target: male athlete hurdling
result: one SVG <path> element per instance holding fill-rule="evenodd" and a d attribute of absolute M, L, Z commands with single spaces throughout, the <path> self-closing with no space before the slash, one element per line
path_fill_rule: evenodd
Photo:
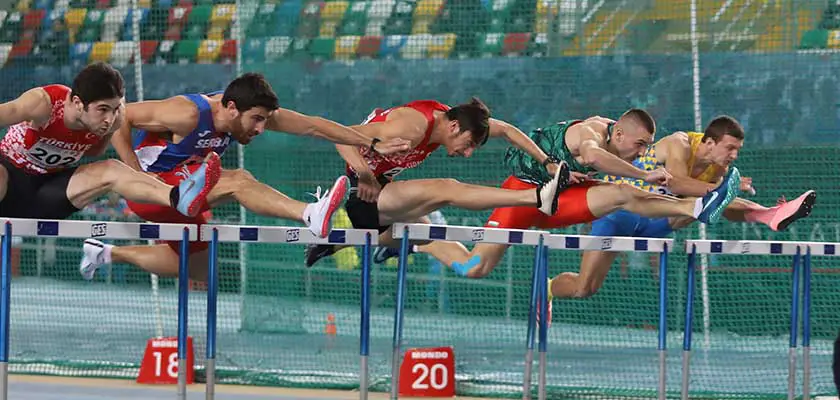
<path fill-rule="evenodd" d="M 338 143 L 365 147 L 371 154 L 392 153 L 408 150 L 407 142 L 395 135 L 383 137 L 367 132 L 361 132 L 322 118 L 304 115 L 278 107 L 278 98 L 267 81 L 259 74 L 247 73 L 232 81 L 223 93 L 193 94 L 173 97 L 163 100 L 127 104 L 126 123 L 114 137 L 113 144 L 122 159 L 131 167 L 151 174 L 166 182 L 175 184 L 194 175 L 198 166 L 195 162 L 209 152 L 223 153 L 233 139 L 244 146 L 266 129 L 300 135 L 313 135 Z M 317 201 L 309 204 L 294 200 L 258 181 L 246 170 L 222 170 L 218 183 L 199 206 L 203 214 L 188 218 L 177 213 L 170 207 L 144 205 L 129 201 L 129 207 L 140 217 L 154 222 L 204 224 L 208 222 L 207 210 L 222 204 L 236 200 L 247 209 L 258 214 L 303 222 L 317 236 L 326 237 L 330 231 L 332 215 L 345 199 L 348 179 L 343 176 L 337 179 L 331 189 L 322 195 L 319 187 L 316 193 Z M 91 279 L 99 266 L 113 262 L 130 263 L 152 273 L 167 276 L 176 276 L 178 272 L 178 242 L 149 246 L 114 246 L 89 238 L 84 245 L 84 255 L 79 268 L 85 278 Z M 190 247 L 190 278 L 200 280 L 206 279 L 207 242 L 191 242 Z M 132 143 L 131 127 L 140 129 L 139 134 Z"/>

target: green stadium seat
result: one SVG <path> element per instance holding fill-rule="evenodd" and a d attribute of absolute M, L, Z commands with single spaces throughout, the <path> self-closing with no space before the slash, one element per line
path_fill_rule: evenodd
<path fill-rule="evenodd" d="M 271 31 L 271 36 L 294 36 L 300 22 L 302 12 L 304 5 L 303 0 L 284 0 L 277 9 L 275 18 L 278 22 Z"/>
<path fill-rule="evenodd" d="M 7 14 L 6 18 L 3 20 L 3 24 L 0 30 L 0 42 L 5 43 L 15 43 L 21 35 L 22 29 L 23 13 L 16 11 Z"/>
<path fill-rule="evenodd" d="M 297 37 L 312 38 L 318 36 L 320 24 L 320 15 L 325 3 L 318 0 L 311 0 L 304 3 L 301 17 L 297 29 Z"/>
<path fill-rule="evenodd" d="M 503 47 L 503 43 L 505 35 L 504 33 L 495 32 L 491 32 L 483 35 L 483 39 L 480 41 L 478 50 L 479 56 L 483 58 L 496 57 L 500 55 Z"/>
<path fill-rule="evenodd" d="M 275 19 L 275 11 L 277 7 L 274 3 L 265 3 L 259 7 L 247 29 L 247 36 L 252 37 L 265 37 L 270 35 L 272 27 L 278 23 Z"/>
<path fill-rule="evenodd" d="M 509 21 L 505 28 L 505 32 L 532 32 L 535 18 L 536 5 L 534 0 L 515 0 L 510 15 Z"/>
<path fill-rule="evenodd" d="M 242 47 L 242 60 L 244 64 L 257 64 L 265 62 L 266 46 L 267 38 L 257 37 L 253 37 L 245 40 L 245 41 Z"/>
<path fill-rule="evenodd" d="M 318 37 L 311 40 L 309 47 L 309 52 L 313 60 L 320 61 L 324 61 L 333 59 L 335 50 L 336 42 L 335 38 L 322 37 Z"/>
<path fill-rule="evenodd" d="M 121 31 L 129 9 L 124 6 L 117 6 L 107 10 L 104 17 L 101 35 L 101 40 L 115 42 L 119 40 Z"/>
<path fill-rule="evenodd" d="M 213 5 L 200 5 L 192 8 L 183 34 L 183 38 L 195 40 L 203 39 L 213 11 Z"/>
<path fill-rule="evenodd" d="M 820 49 L 828 47 L 828 43 L 829 31 L 822 29 L 813 30 L 807 31 L 803 34 L 800 44 L 800 48 L 805 49 Z"/>
<path fill-rule="evenodd" d="M 349 5 L 348 1 L 338 0 L 336 1 L 330 1 L 325 4 L 321 12 L 320 17 L 321 23 L 319 29 L 319 36 L 324 37 L 334 37 L 343 20 Z"/>
<path fill-rule="evenodd" d="M 265 62 L 270 63 L 277 61 L 287 56 L 290 52 L 294 40 L 290 37 L 284 36 L 274 37 L 268 38 L 265 44 L 264 54 Z"/>
<path fill-rule="evenodd" d="M 141 30 L 140 34 L 141 40 L 155 40 L 157 41 L 163 39 L 167 28 L 167 20 L 169 13 L 169 9 L 163 8 L 154 8 L 149 10 L 148 14 L 141 25 Z"/>
<path fill-rule="evenodd" d="M 344 21 L 340 29 L 341 35 L 348 35 L 359 36 L 364 34 L 367 21 L 368 8 L 371 2 L 367 1 L 353 1 L 350 4 L 344 17 Z"/>
<path fill-rule="evenodd" d="M 516 0 L 491 0 L 490 21 L 489 32 L 498 33 L 505 33 L 507 21 L 509 20 Z"/>
<path fill-rule="evenodd" d="M 90 9 L 87 13 L 83 24 L 76 36 L 76 40 L 80 42 L 95 42 L 99 40 L 105 14 L 104 10 L 96 9 Z"/>
<path fill-rule="evenodd" d="M 201 40 L 180 40 L 175 43 L 174 54 L 174 62 L 181 64 L 195 63 L 197 57 L 199 48 L 201 44 Z"/>
<path fill-rule="evenodd" d="M 397 0 L 392 14 L 383 28 L 384 33 L 387 35 L 404 35 L 410 33 L 412 25 L 412 18 L 414 7 L 417 4 L 413 1 L 405 0 Z"/>
<path fill-rule="evenodd" d="M 114 44 L 113 50 L 111 53 L 109 62 L 116 67 L 125 67 L 131 62 L 133 58 L 133 54 L 135 50 L 135 42 L 131 41 L 119 41 Z"/>

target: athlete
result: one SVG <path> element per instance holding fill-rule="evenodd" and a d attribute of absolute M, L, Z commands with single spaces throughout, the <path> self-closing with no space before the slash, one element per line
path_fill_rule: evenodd
<path fill-rule="evenodd" d="M 639 168 L 650 169 L 664 167 L 674 176 L 668 187 L 651 185 L 635 180 L 606 175 L 605 180 L 611 182 L 624 182 L 648 190 L 675 196 L 700 196 L 714 187 L 737 157 L 743 145 L 744 129 L 733 117 L 721 116 L 711 121 L 703 133 L 693 132 L 676 132 L 660 140 L 641 157 L 634 162 Z M 594 295 L 602 285 L 610 268 L 618 253 L 605 251 L 583 251 L 579 273 L 562 273 L 549 282 L 549 297 L 574 298 L 584 298 Z M 761 222 L 774 231 L 785 230 L 791 223 L 810 214 L 816 198 L 815 191 L 809 190 L 792 202 L 783 202 L 779 205 L 769 208 L 741 198 L 735 199 L 724 212 L 724 216 L 731 221 Z M 593 222 L 590 235 L 663 238 L 668 236 L 674 231 L 691 223 L 694 219 L 682 218 L 647 218 L 620 209 Z M 740 190 L 746 192 L 754 191 L 751 178 L 742 178 Z"/>
<path fill-rule="evenodd" d="M 124 82 L 120 72 L 105 63 L 94 63 L 82 69 L 74 79 L 71 87 L 55 84 L 30 89 L 14 100 L 0 105 L 0 125 L 9 127 L 0 144 L 0 216 L 16 218 L 65 219 L 108 192 L 115 192 L 135 202 L 172 207 L 179 216 L 189 216 L 197 214 L 199 206 L 218 179 L 220 171 L 220 161 L 217 154 L 208 154 L 206 162 L 197 164 L 196 173 L 188 179 L 174 187 L 134 170 L 117 160 L 105 160 L 77 166 L 83 157 L 101 155 L 107 147 L 109 138 L 121 126 L 124 103 Z"/>
<path fill-rule="evenodd" d="M 489 109 L 478 98 L 472 98 L 470 102 L 452 107 L 436 101 L 426 100 L 415 101 L 385 110 L 375 109 L 362 124 L 353 128 L 374 135 L 389 137 L 399 136 L 411 141 L 412 150 L 403 155 L 387 157 L 375 154 L 364 148 L 349 146 L 336 146 L 347 163 L 346 171 L 352 186 L 346 208 L 354 227 L 358 229 L 377 229 L 380 233 L 380 242 L 391 243 L 390 228 L 394 222 L 413 222 L 442 207 L 451 206 L 472 210 L 479 210 L 512 205 L 531 207 L 538 213 L 552 214 L 556 208 L 556 197 L 568 185 L 569 171 L 565 164 L 552 165 L 552 174 L 544 182 L 528 191 L 510 190 L 466 184 L 452 179 L 425 179 L 394 181 L 394 177 L 406 169 L 418 166 L 433 152 L 443 145 L 449 156 L 469 157 L 492 136 L 504 137 L 516 147 L 540 160 L 548 159 L 547 155 L 521 131 L 508 123 L 491 118 Z M 319 259 L 330 255 L 344 247 L 329 245 L 309 245 L 306 250 L 306 265 L 311 266 Z"/>
<path fill-rule="evenodd" d="M 390 153 L 408 150 L 407 142 L 396 136 L 386 138 L 358 131 L 322 118 L 304 115 L 278 107 L 278 98 L 263 75 L 248 73 L 232 81 L 223 93 L 193 94 L 172 97 L 161 101 L 148 101 L 129 104 L 126 111 L 127 124 L 114 136 L 113 144 L 122 159 L 131 167 L 154 175 L 166 182 L 179 182 L 192 174 L 196 169 L 195 161 L 211 150 L 221 155 L 233 140 L 245 145 L 266 129 L 300 135 L 314 135 L 334 142 L 365 147 L 373 154 Z M 331 217 L 346 197 L 347 179 L 343 176 L 336 180 L 331 189 L 321 196 L 320 186 L 316 193 L 317 202 L 307 204 L 294 200 L 258 181 L 246 170 L 222 170 L 218 184 L 201 205 L 202 213 L 221 204 L 236 200 L 247 209 L 258 214 L 303 222 L 318 237 L 327 237 L 331 228 Z M 85 278 L 91 279 L 99 266 L 113 262 L 122 262 L 135 265 L 149 272 L 164 276 L 176 276 L 178 272 L 178 242 L 157 245 L 116 247 L 89 238 L 84 245 L 84 255 L 79 268 Z M 130 209 L 143 219 L 159 222 L 205 224 L 209 221 L 207 213 L 186 219 L 168 207 L 150 206 L 129 202 Z M 207 242 L 191 242 L 190 247 L 190 278 L 198 280 L 206 280 Z M 139 134 L 132 143 L 131 128 L 140 129 Z"/>
<path fill-rule="evenodd" d="M 707 223 L 715 223 L 725 208 L 734 198 L 740 184 L 739 172 L 733 166 L 717 188 L 710 185 L 711 191 L 696 199 L 681 199 L 645 191 L 625 183 L 616 184 L 583 179 L 561 194 L 557 212 L 548 218 L 521 207 L 500 208 L 494 211 L 485 226 L 509 229 L 527 229 L 533 227 L 544 229 L 559 228 L 592 221 L 619 209 L 650 217 L 665 216 L 679 216 L 699 219 Z M 544 129 L 535 130 L 531 136 L 547 152 L 556 159 L 568 162 L 576 172 L 589 173 L 597 170 L 610 174 L 637 178 L 663 168 L 656 166 L 646 171 L 629 163 L 643 153 L 652 139 L 655 127 L 651 118 L 640 110 L 629 110 L 616 122 L 605 118 L 594 117 L 584 121 L 565 121 Z M 478 243 L 469 252 L 463 244 L 457 242 L 437 241 L 423 246 L 412 246 L 412 250 L 430 254 L 452 268 L 459 275 L 478 278 L 488 275 L 501 259 L 509 245 Z M 506 155 L 506 164 L 513 169 L 515 175 L 508 178 L 502 186 L 526 189 L 543 178 L 545 170 L 517 150 L 511 148 Z M 624 130 L 630 118 L 645 121 L 647 136 L 635 137 Z M 397 254 L 395 250 L 378 253 L 377 262 Z"/>

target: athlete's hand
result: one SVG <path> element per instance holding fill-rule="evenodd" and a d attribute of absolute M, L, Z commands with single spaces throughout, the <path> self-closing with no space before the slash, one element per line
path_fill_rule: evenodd
<path fill-rule="evenodd" d="M 652 171 L 647 172 L 644 179 L 645 182 L 659 185 L 666 186 L 669 182 L 672 176 L 665 168 L 660 167 Z"/>
<path fill-rule="evenodd" d="M 411 145 L 410 141 L 404 139 L 398 138 L 393 138 L 380 141 L 375 144 L 373 148 L 378 153 L 385 155 L 407 151 L 411 149 Z"/>
<path fill-rule="evenodd" d="M 369 171 L 358 175 L 358 190 L 357 195 L 361 200 L 369 203 L 373 203 L 377 201 L 379 194 L 381 190 L 381 186 L 372 173 Z"/>
<path fill-rule="evenodd" d="M 593 175 L 596 173 L 592 173 L 586 174 L 582 173 L 573 171 L 570 171 L 570 181 L 572 184 L 576 184 L 581 183 L 585 181 L 594 180 Z"/>
<path fill-rule="evenodd" d="M 750 193 L 750 194 L 755 196 L 756 192 L 752 185 L 752 178 L 746 177 L 741 177 L 740 186 L 740 190 L 744 192 Z"/>

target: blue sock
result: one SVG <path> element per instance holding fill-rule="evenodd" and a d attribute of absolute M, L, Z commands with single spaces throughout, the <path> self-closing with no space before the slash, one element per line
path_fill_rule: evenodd
<path fill-rule="evenodd" d="M 457 262 L 453 262 L 452 267 L 457 274 L 461 276 L 466 276 L 469 270 L 477 265 L 481 262 L 481 256 L 476 255 L 471 257 L 468 261 L 462 264 Z"/>

